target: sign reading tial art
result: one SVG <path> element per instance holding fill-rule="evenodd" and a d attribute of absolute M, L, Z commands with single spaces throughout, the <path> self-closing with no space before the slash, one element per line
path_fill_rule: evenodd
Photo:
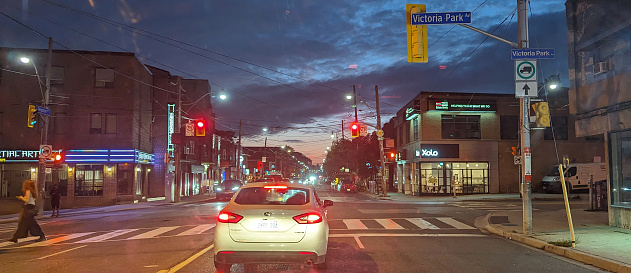
<path fill-rule="evenodd" d="M 451 111 L 480 111 L 493 112 L 497 110 L 497 105 L 495 101 L 488 101 L 450 100 L 445 99 L 441 100 L 437 99 L 431 99 L 427 101 L 429 102 L 428 110 Z"/>
<path fill-rule="evenodd" d="M 30 161 L 37 160 L 39 157 L 40 151 L 32 150 L 0 150 L 0 162 L 9 162 Z"/>

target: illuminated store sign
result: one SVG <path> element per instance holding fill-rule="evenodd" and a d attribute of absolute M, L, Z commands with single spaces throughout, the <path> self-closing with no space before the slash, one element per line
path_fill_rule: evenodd
<path fill-rule="evenodd" d="M 65 156 L 65 162 L 70 163 L 130 163 L 155 164 L 155 155 L 133 149 L 125 150 L 109 150 L 105 149 L 103 150 L 67 150 Z"/>
<path fill-rule="evenodd" d="M 168 143 L 167 150 L 168 152 L 170 157 L 174 157 L 174 145 L 172 142 L 172 135 L 175 131 L 175 104 L 168 104 L 168 114 L 167 135 L 167 145 Z"/>
<path fill-rule="evenodd" d="M 37 162 L 39 158 L 39 150 L 0 150 L 0 162 Z"/>
<path fill-rule="evenodd" d="M 417 156 L 420 152 L 420 158 L 459 158 L 459 144 L 421 144 L 421 151 L 417 150 Z"/>
<path fill-rule="evenodd" d="M 429 100 L 428 110 L 453 111 L 480 111 L 493 112 L 497 110 L 497 106 L 495 101 L 485 101 L 451 100 L 435 100 Z"/>

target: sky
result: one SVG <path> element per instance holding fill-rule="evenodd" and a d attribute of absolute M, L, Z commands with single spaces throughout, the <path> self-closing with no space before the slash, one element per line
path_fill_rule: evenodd
<path fill-rule="evenodd" d="M 54 37 L 54 49 L 132 52 L 145 64 L 165 69 L 176 75 L 191 79 L 209 79 L 217 129 L 237 132 L 242 121 L 243 146 L 275 146 L 288 145 L 312 159 L 314 164 L 322 163 L 326 149 L 344 128 L 346 138 L 349 134 L 347 123 L 355 119 L 353 103 L 345 98 L 356 90 L 359 121 L 368 125 L 369 134 L 377 126 L 375 86 L 378 86 L 382 126 L 421 91 L 511 94 L 515 92 L 513 69 L 509 45 L 457 25 L 428 25 L 429 62 L 425 63 L 407 63 L 405 4 L 425 4 L 428 12 L 472 11 L 472 26 L 511 41 L 517 42 L 516 0 L 425 0 L 421 2 L 378 0 L 242 0 L 238 1 L 200 0 L 162 0 L 142 1 L 114 0 L 0 0 L 0 47 L 33 48 L 47 48 L 47 37 Z M 531 0 L 529 6 L 529 26 L 530 48 L 555 48 L 555 60 L 539 60 L 539 79 L 558 73 L 564 86 L 568 86 L 567 36 L 564 0 Z M 218 100 L 218 94 L 227 94 L 228 100 Z"/>

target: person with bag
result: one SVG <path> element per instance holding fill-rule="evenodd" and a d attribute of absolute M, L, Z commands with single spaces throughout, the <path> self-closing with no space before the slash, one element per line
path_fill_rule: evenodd
<path fill-rule="evenodd" d="M 52 213 L 51 217 L 59 217 L 59 213 L 60 201 L 61 193 L 57 185 L 58 184 L 54 184 L 51 189 L 49 193 L 50 193 L 51 201 Z M 56 214 L 55 216 L 55 212 L 56 210 Z"/>
<path fill-rule="evenodd" d="M 12 238 L 13 239 L 8 240 L 17 243 L 19 238 L 24 238 L 28 237 L 29 231 L 32 236 L 39 236 L 39 240 L 38 238 L 37 241 L 43 241 L 47 239 L 36 221 L 34 217 L 38 214 L 37 209 L 35 205 L 35 198 L 37 198 L 37 192 L 34 180 L 24 180 L 22 187 L 23 196 L 18 196 L 16 197 L 24 202 L 24 206 L 18 222 L 18 227 Z"/>

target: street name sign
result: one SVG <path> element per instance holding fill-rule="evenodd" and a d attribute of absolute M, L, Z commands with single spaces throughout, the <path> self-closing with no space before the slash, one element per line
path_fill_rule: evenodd
<path fill-rule="evenodd" d="M 538 93 L 537 82 L 535 81 L 516 81 L 515 84 L 515 96 L 518 97 L 537 97 Z"/>
<path fill-rule="evenodd" d="M 471 12 L 441 12 L 439 13 L 415 13 L 411 14 L 411 25 L 430 25 L 453 24 L 471 24 Z"/>
<path fill-rule="evenodd" d="M 518 60 L 516 61 L 515 62 L 515 77 L 516 81 L 537 81 L 536 68 L 536 61 L 530 60 L 522 61 Z"/>
<path fill-rule="evenodd" d="M 554 59 L 555 57 L 555 50 L 553 49 L 511 49 L 511 59 L 513 60 L 526 59 Z"/>
<path fill-rule="evenodd" d="M 45 115 L 50 116 L 51 110 L 47 108 L 39 106 L 36 106 L 36 109 L 38 113 Z"/>

